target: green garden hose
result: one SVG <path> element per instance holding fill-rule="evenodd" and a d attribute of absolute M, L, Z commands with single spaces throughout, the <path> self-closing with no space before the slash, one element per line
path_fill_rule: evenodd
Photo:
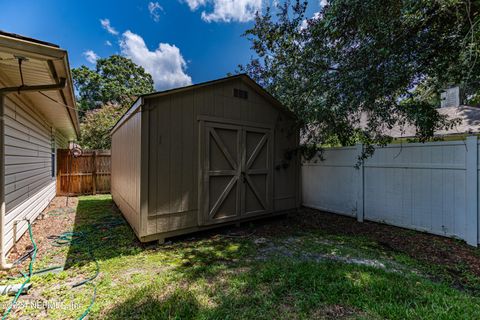
<path fill-rule="evenodd" d="M 23 291 L 25 286 L 30 282 L 32 276 L 54 270 L 63 270 L 63 266 L 55 266 L 33 271 L 33 265 L 35 261 L 38 249 L 34 239 L 30 222 L 28 220 L 28 227 L 30 239 L 33 245 L 33 249 L 17 260 L 15 264 L 20 264 L 29 257 L 31 258 L 28 275 L 20 271 L 21 275 L 22 276 L 12 279 L 25 278 L 25 280 L 17 293 L 8 309 L 7 308 L 3 315 L 2 320 L 6 319 Z M 87 249 L 91 259 L 95 262 L 96 268 L 95 274 L 91 277 L 76 283 L 72 285 L 72 289 L 92 282 L 99 274 L 100 270 L 98 262 L 93 253 L 93 249 L 91 245 L 84 243 L 87 239 L 85 233 L 81 232 L 65 232 L 59 235 L 47 237 L 53 241 L 53 245 L 58 247 L 69 246 L 76 244 L 84 244 Z M 121 219 L 111 219 L 111 220 L 93 224 L 90 226 L 100 229 L 110 229 L 124 224 L 125 222 Z M 87 308 L 77 320 L 82 320 L 89 314 L 96 299 L 97 289 L 96 285 L 94 283 L 93 294 L 89 305 Z M 56 212 L 51 215 L 60 215 L 66 211 L 63 210 L 58 210 L 59 214 Z"/>
<path fill-rule="evenodd" d="M 33 234 L 30 221 L 27 220 L 28 224 L 28 228 L 30 239 L 32 243 L 34 249 L 32 254 L 31 259 L 29 266 L 29 271 L 28 275 L 23 274 L 25 280 L 18 291 L 9 307 L 7 308 L 2 317 L 2 320 L 6 319 L 10 313 L 13 307 L 16 303 L 19 297 L 23 291 L 26 285 L 30 282 L 32 274 L 33 274 L 33 265 L 35 261 L 37 252 L 38 250 L 37 246 L 34 240 Z"/>
<path fill-rule="evenodd" d="M 95 301 L 96 297 L 96 291 L 97 289 L 95 284 L 93 295 L 91 301 L 89 305 L 82 315 L 77 319 L 79 320 L 83 320 L 89 313 Z"/>
<path fill-rule="evenodd" d="M 30 222 L 28 221 L 29 236 L 33 246 L 33 250 L 31 254 L 31 261 L 29 265 L 29 271 L 27 275 L 21 272 L 22 276 L 25 280 L 12 301 L 10 305 L 3 314 L 2 319 L 3 320 L 7 318 L 23 291 L 25 286 L 30 282 L 32 275 L 62 268 L 64 266 L 56 266 L 34 271 L 33 270 L 33 264 L 35 260 L 38 249 L 33 236 Z M 57 236 L 49 237 L 48 238 L 54 241 L 53 245 L 59 247 L 64 246 L 68 246 L 75 244 L 83 243 L 86 239 L 84 233 L 80 232 L 65 232 Z M 93 281 L 99 274 L 100 270 L 99 265 L 93 254 L 91 247 L 87 245 L 89 254 L 96 265 L 96 273 L 91 277 L 76 283 L 72 285 L 72 289 Z M 93 294 L 89 305 L 87 308 L 77 320 L 82 320 L 87 316 L 91 310 L 96 298 L 96 285 L 94 285 Z"/>
<path fill-rule="evenodd" d="M 37 275 L 47 273 L 51 271 L 64 271 L 64 267 L 62 266 L 52 266 L 54 267 L 50 267 L 43 269 L 37 270 L 32 273 L 32 275 Z M 12 280 L 18 279 L 24 277 L 24 273 L 22 271 L 18 271 L 22 274 L 19 276 L 13 277 L 11 276 L 7 277 L 7 279 Z"/>
<path fill-rule="evenodd" d="M 86 239 L 84 232 L 65 232 L 57 236 L 49 237 L 49 239 L 53 240 L 53 245 L 59 247 L 66 246 L 70 246 L 74 244 L 83 244 Z M 98 262 L 95 258 L 92 250 L 91 246 L 87 246 L 89 254 L 94 261 L 96 266 L 96 270 L 95 274 L 91 277 L 76 283 L 72 285 L 72 289 L 78 287 L 88 283 L 94 280 L 99 274 L 100 270 Z M 84 312 L 77 320 L 81 320 L 85 318 L 89 313 L 95 301 L 96 297 L 96 286 L 94 283 L 94 288 L 93 293 L 90 304 Z"/>
<path fill-rule="evenodd" d="M 58 236 L 48 237 L 54 241 L 53 245 L 58 247 L 65 246 L 69 246 L 75 244 L 84 243 L 86 238 L 83 232 L 64 232 Z M 100 271 L 98 262 L 95 258 L 92 251 L 90 246 L 87 246 L 89 254 L 94 261 L 96 265 L 96 270 L 95 274 L 91 277 L 72 285 L 73 288 L 78 287 L 82 285 L 92 281 L 98 276 Z"/>

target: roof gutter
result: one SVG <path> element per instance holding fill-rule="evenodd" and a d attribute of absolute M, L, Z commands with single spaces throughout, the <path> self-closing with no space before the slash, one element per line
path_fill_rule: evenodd
<path fill-rule="evenodd" d="M 4 95 L 9 93 L 16 92 L 21 93 L 19 92 L 38 91 L 49 91 L 60 90 L 64 88 L 65 88 L 66 83 L 66 79 L 65 78 L 61 78 L 58 84 L 41 85 L 29 86 L 27 85 L 15 87 L 11 87 L 1 88 L 0 91 L 0 95 Z"/>
<path fill-rule="evenodd" d="M 80 131 L 79 118 L 78 111 L 71 108 L 68 108 L 69 115 L 75 130 L 77 138 L 77 140 L 80 135 Z M 63 59 L 66 66 L 66 76 L 68 79 L 72 79 L 71 70 L 67 54 L 66 53 Z M 68 91 L 73 103 L 72 107 L 76 108 L 75 98 L 75 94 L 73 88 L 73 83 L 69 83 L 71 84 L 68 84 L 69 89 Z M 69 103 L 64 103 L 67 104 Z"/>
<path fill-rule="evenodd" d="M 43 91 L 60 90 L 64 88 L 66 84 L 66 79 L 61 78 L 58 84 L 30 86 L 8 87 L 0 89 L 0 149 L 1 153 L 0 158 L 0 269 L 4 270 L 12 268 L 12 264 L 7 263 L 5 245 L 5 217 L 6 213 L 5 196 L 5 115 L 5 97 L 7 94 L 17 92 L 17 93 L 29 91 Z"/>
<path fill-rule="evenodd" d="M 72 103 L 72 107 L 66 111 L 69 115 L 76 135 L 78 138 L 80 131 L 78 120 L 78 113 L 71 108 L 75 108 L 75 96 L 73 88 L 73 85 L 70 80 L 71 76 L 70 68 L 67 51 L 55 45 L 40 41 L 12 34 L 5 33 L 0 31 L 0 46 L 3 52 L 24 56 L 30 58 L 48 62 L 51 66 L 51 61 L 58 61 L 62 60 L 65 67 L 65 74 L 61 73 L 63 77 L 67 78 L 67 86 L 62 88 L 70 87 L 64 92 L 68 101 L 63 103 L 68 104 Z"/>

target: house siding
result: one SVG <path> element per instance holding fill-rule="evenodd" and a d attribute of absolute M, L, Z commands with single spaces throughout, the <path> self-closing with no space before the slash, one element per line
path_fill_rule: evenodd
<path fill-rule="evenodd" d="M 56 178 L 52 176 L 52 135 L 55 137 L 55 148 L 65 148 L 68 142 L 61 134 L 57 132 L 38 114 L 25 103 L 16 97 L 7 97 L 5 108 L 5 185 L 6 219 L 5 241 L 7 251 L 11 249 L 14 243 L 14 223 L 18 221 L 16 234 L 17 240 L 27 231 L 28 225 L 24 218 L 33 222 L 55 196 L 56 184 Z"/>

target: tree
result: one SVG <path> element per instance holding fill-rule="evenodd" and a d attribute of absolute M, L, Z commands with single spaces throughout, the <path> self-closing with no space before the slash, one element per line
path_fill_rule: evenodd
<path fill-rule="evenodd" d="M 408 123 L 417 126 L 417 139 L 424 142 L 432 137 L 436 129 L 452 127 L 455 123 L 439 115 L 436 109 L 440 90 L 452 84 L 460 84 L 471 98 L 480 91 L 480 61 L 476 61 L 480 54 L 480 3 L 466 0 L 331 0 L 312 18 L 306 19 L 307 2 L 287 2 L 273 10 L 269 7 L 264 14 L 256 16 L 255 25 L 245 33 L 257 55 L 245 66 L 240 66 L 239 71 L 246 72 L 275 96 L 298 116 L 307 145 L 317 146 L 333 140 L 343 145 L 350 145 L 359 141 L 367 145 L 367 154 L 373 151 L 372 144 L 387 144 L 392 139 L 384 134 L 386 128 Z"/>
<path fill-rule="evenodd" d="M 110 149 L 111 145 L 110 132 L 111 128 L 115 125 L 128 108 L 129 107 L 124 107 L 117 104 L 108 103 L 103 106 L 94 110 L 91 110 L 87 112 L 80 126 L 81 135 L 79 143 L 83 148 L 92 149 Z"/>
<path fill-rule="evenodd" d="M 78 100 L 80 109 L 86 111 L 98 108 L 108 103 L 118 104 L 122 106 L 129 106 L 138 95 L 149 93 L 154 91 L 152 76 L 145 71 L 143 67 L 137 65 L 128 58 L 118 55 L 113 55 L 108 58 L 98 59 L 94 71 L 85 66 L 72 69 L 72 75 L 75 87 L 79 95 Z"/>

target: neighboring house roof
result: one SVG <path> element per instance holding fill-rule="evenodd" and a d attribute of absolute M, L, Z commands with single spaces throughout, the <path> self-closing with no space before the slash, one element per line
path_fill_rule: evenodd
<path fill-rule="evenodd" d="M 54 128 L 70 140 L 76 139 L 79 134 L 79 119 L 75 101 L 73 86 L 67 52 L 54 44 L 6 32 L 0 30 L 0 88 L 27 86 L 39 86 L 60 84 L 65 79 L 65 88 L 53 91 L 35 91 L 16 93 L 12 93 L 39 112 Z M 20 57 L 25 58 L 21 65 L 21 73 L 18 59 Z"/>
<path fill-rule="evenodd" d="M 444 136 L 469 133 L 480 133 L 480 108 L 468 106 L 460 106 L 458 107 L 446 107 L 437 109 L 439 114 L 447 116 L 448 119 L 459 119 L 460 123 L 450 130 L 439 130 L 435 132 L 435 136 Z M 391 129 L 385 129 L 384 133 L 394 138 L 403 138 L 414 137 L 416 134 L 416 128 L 412 125 L 406 125 L 404 126 L 396 126 Z"/>
<path fill-rule="evenodd" d="M 131 108 L 127 111 L 111 129 L 110 133 L 112 133 L 137 110 L 140 108 L 143 103 L 142 101 L 149 98 L 165 96 L 209 86 L 216 85 L 225 82 L 240 79 L 256 92 L 263 97 L 273 105 L 293 118 L 295 117 L 294 113 L 290 111 L 285 107 L 275 98 L 246 74 L 240 74 L 196 84 L 153 93 L 141 95 L 134 103 Z"/>

